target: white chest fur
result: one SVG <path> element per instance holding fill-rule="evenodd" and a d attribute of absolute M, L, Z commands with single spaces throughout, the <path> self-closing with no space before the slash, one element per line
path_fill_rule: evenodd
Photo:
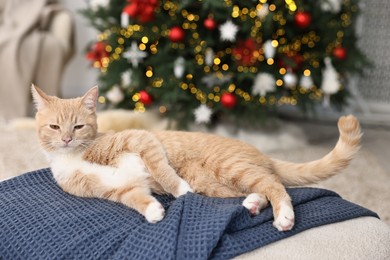
<path fill-rule="evenodd" d="M 55 179 L 59 182 L 65 182 L 77 171 L 83 174 L 92 174 L 98 176 L 101 181 L 106 185 L 113 187 L 113 188 L 122 186 L 135 179 L 147 179 L 150 175 L 138 154 L 128 153 L 124 153 L 119 158 L 117 167 L 102 165 L 88 162 L 82 159 L 82 154 L 57 154 L 51 156 L 51 168 Z"/>

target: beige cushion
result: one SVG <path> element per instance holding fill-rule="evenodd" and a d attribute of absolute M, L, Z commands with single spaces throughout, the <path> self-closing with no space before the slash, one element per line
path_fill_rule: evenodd
<path fill-rule="evenodd" d="M 349 259 L 353 260 L 362 259 L 390 259 L 390 226 L 378 219 L 373 217 L 363 217 L 323 226 L 307 230 L 289 238 L 281 240 L 238 257 L 235 259 L 248 260 L 262 259 L 266 260 L 285 259 L 291 260 L 336 259 Z"/>

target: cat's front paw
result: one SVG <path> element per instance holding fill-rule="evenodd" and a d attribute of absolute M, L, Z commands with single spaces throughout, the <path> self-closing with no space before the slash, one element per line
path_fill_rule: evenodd
<path fill-rule="evenodd" d="M 177 192 L 174 194 L 173 194 L 176 198 L 187 193 L 188 192 L 193 192 L 192 188 L 190 186 L 186 181 L 182 180 L 181 180 L 178 186 Z"/>
<path fill-rule="evenodd" d="M 165 212 L 165 211 L 163 207 L 159 202 L 155 201 L 156 202 L 151 202 L 147 207 L 145 211 L 145 216 L 146 220 L 150 223 L 156 223 L 160 221 L 164 218 Z"/>
<path fill-rule="evenodd" d="M 295 221 L 295 217 L 293 209 L 289 206 L 285 204 L 282 204 L 278 216 L 275 216 L 275 219 L 272 225 L 280 231 L 287 231 L 292 229 L 294 225 Z"/>

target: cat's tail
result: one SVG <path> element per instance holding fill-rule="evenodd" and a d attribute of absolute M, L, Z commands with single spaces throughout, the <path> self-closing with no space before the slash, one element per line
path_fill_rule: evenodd
<path fill-rule="evenodd" d="M 349 165 L 349 163 L 353 157 L 358 151 L 360 147 L 360 142 L 362 134 L 360 129 L 360 125 L 357 119 L 354 116 L 350 115 L 341 117 L 338 122 L 338 127 L 340 134 L 338 141 L 334 149 L 322 158 L 321 159 L 305 163 L 292 163 L 273 159 L 275 172 L 281 179 L 283 184 L 287 186 L 298 186 L 312 184 L 330 177 L 337 174 Z"/>

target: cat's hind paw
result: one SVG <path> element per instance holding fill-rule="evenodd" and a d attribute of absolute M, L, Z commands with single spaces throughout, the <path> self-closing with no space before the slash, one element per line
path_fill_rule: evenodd
<path fill-rule="evenodd" d="M 155 201 L 156 202 L 151 202 L 147 207 L 145 211 L 145 216 L 146 220 L 150 223 L 156 223 L 160 221 L 164 218 L 165 213 L 165 209 L 163 207 L 159 202 Z"/>
<path fill-rule="evenodd" d="M 278 215 L 275 219 L 272 225 L 280 231 L 287 231 L 292 229 L 294 225 L 295 221 L 295 217 L 293 209 L 289 206 L 284 204 L 280 208 L 279 214 Z"/>
<path fill-rule="evenodd" d="M 243 202 L 242 205 L 249 210 L 250 214 L 253 215 L 257 215 L 259 214 L 261 209 L 265 208 L 268 204 L 268 203 L 267 199 L 263 196 L 258 195 L 260 194 L 254 193 L 250 193 Z"/>

